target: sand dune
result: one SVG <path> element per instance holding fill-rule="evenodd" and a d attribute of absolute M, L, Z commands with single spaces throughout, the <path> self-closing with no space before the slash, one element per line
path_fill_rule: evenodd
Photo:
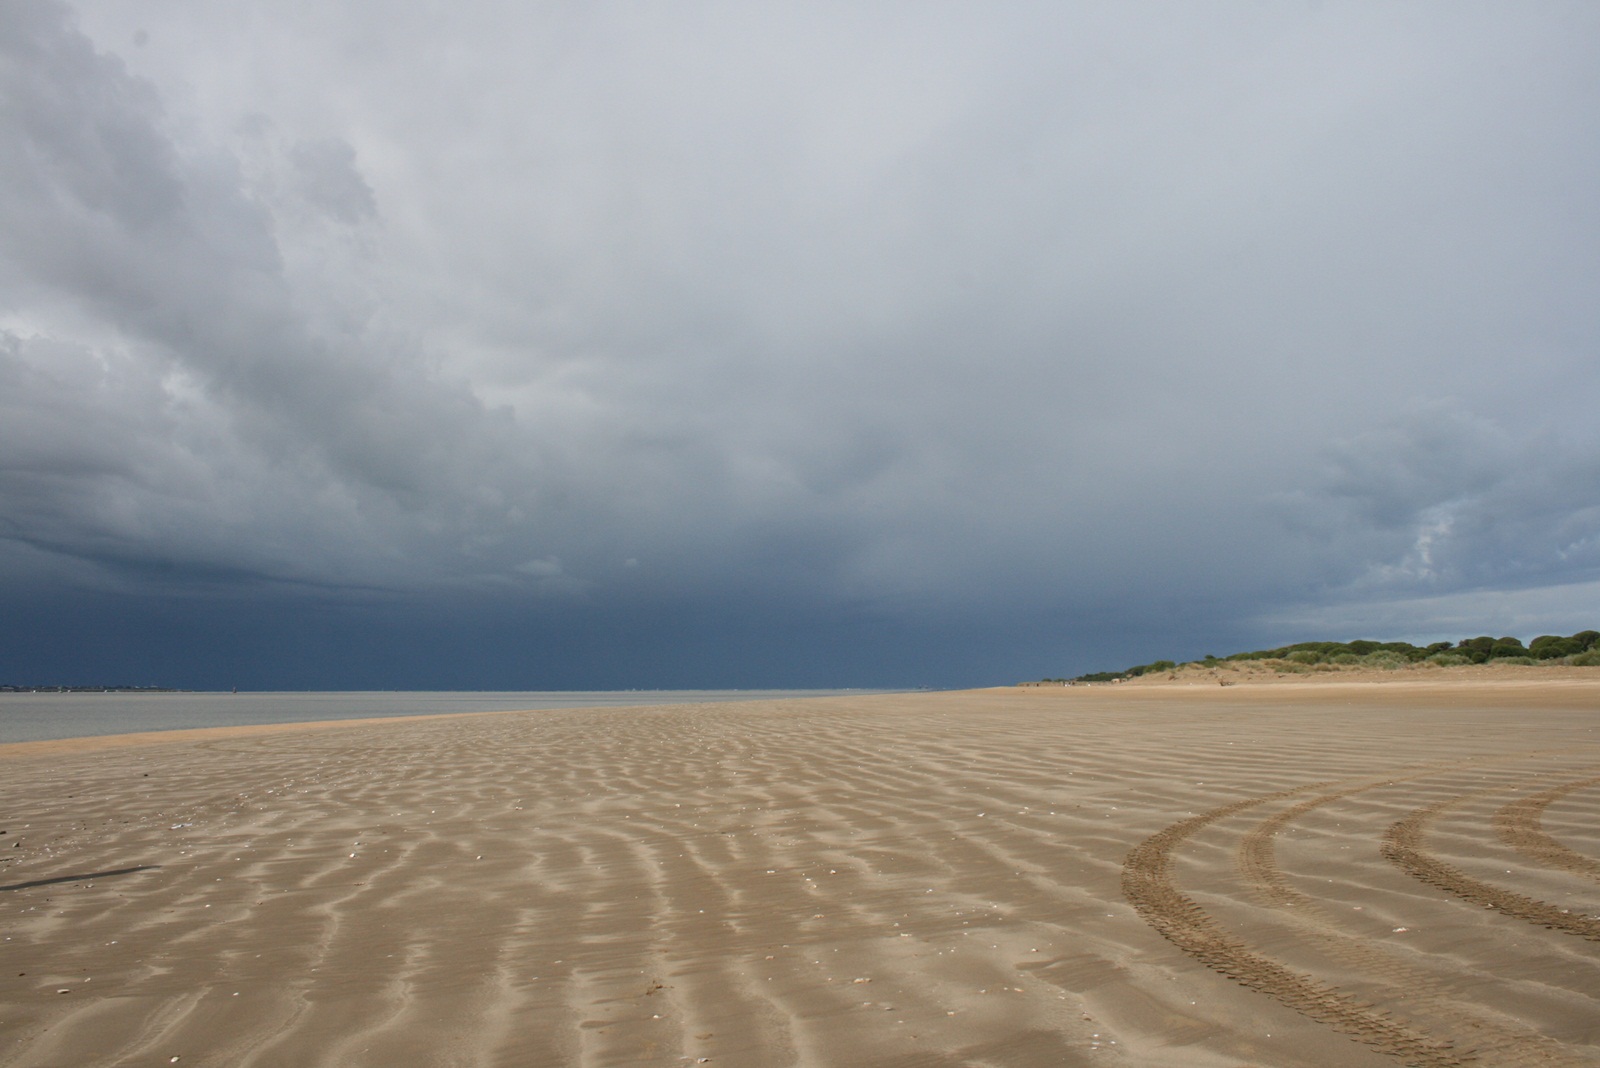
<path fill-rule="evenodd" d="M 1287 1066 L 1600 1064 L 1600 684 L 1581 679 L 1057 688 L 471 716 L 12 746 L 0 754 L 0 1065 L 1016 1065 Z"/>

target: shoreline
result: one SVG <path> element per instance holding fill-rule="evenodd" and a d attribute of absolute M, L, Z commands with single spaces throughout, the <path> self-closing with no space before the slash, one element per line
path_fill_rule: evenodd
<path fill-rule="evenodd" d="M 1457 687 L 1488 692 L 1515 691 L 1529 687 L 1551 686 L 1556 690 L 1592 688 L 1600 694 L 1600 669 L 1562 666 L 1488 665 L 1401 668 L 1390 670 L 1347 668 L 1287 672 L 1243 661 L 1243 666 L 1217 669 L 1201 667 L 1145 675 L 1116 682 L 1073 683 L 1069 684 L 1034 682 L 948 690 L 868 690 L 847 694 L 823 690 L 824 695 L 717 699 L 718 704 L 759 704 L 771 701 L 861 699 L 915 695 L 1093 692 L 1117 691 L 1132 696 L 1152 691 L 1163 693 L 1177 690 L 1191 697 L 1220 687 L 1241 698 L 1260 687 L 1349 688 L 1352 693 L 1371 686 Z M 555 711 L 612 710 L 664 710 L 680 705 L 643 702 L 635 704 L 564 706 L 553 708 L 492 709 L 197 727 L 167 728 L 0 743 L 0 760 L 31 755 L 88 752 L 153 744 L 198 742 L 286 730 L 325 730 L 457 717 L 537 714 Z"/>
<path fill-rule="evenodd" d="M 357 728 L 459 717 L 521 715 L 541 710 L 484 710 L 346 719 L 298 721 L 191 728 L 177 728 L 0 743 L 0 760 L 90 753 L 171 744 L 193 744 L 293 731 L 321 731 L 344 727 Z"/>
<path fill-rule="evenodd" d="M 1016 687 L 714 704 L 469 713 L 198 729 L 27 743 L 0 748 L 0 905 L 9 909 L 0 997 L 0 1067 L 95 1063 L 359 1066 L 401 1063 L 927 1065 L 1139 1065 L 1154 1068 L 1383 1068 L 1399 1049 L 1430 1048 L 1443 1066 L 1460 1050 L 1515 1050 L 1549 1064 L 1600 1064 L 1600 987 L 1585 919 L 1599 910 L 1600 826 L 1600 672 L 1584 679 L 1436 680 L 1410 685 L 1342 679 L 1318 685 Z M 1518 914 L 1542 902 L 1556 910 L 1538 923 Z"/>
<path fill-rule="evenodd" d="M 525 711 L 593 707 L 655 707 L 675 704 L 862 695 L 892 690 L 734 690 L 502 691 L 365 691 L 201 692 L 160 694 L 94 693 L 0 693 L 0 745 L 87 737 L 289 723 L 350 722 L 472 712 Z"/>

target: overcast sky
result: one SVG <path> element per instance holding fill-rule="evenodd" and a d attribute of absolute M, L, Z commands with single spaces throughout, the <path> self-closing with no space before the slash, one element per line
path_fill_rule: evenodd
<path fill-rule="evenodd" d="M 0 0 L 0 681 L 158 682 L 179 686 L 469 688 L 990 684 L 1318 638 L 1530 636 L 1600 625 L 1600 12 L 1594 3 L 629 3 Z"/>

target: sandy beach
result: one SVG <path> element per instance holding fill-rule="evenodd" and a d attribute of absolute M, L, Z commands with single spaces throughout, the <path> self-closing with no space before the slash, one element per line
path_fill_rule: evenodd
<path fill-rule="evenodd" d="M 1600 670 L 1532 670 L 1412 676 L 1171 681 L 624 709 L 591 709 L 189 732 L 0 746 L 0 1065 L 363 1066 L 423 1065 L 1324 1066 L 1600 1065 Z"/>

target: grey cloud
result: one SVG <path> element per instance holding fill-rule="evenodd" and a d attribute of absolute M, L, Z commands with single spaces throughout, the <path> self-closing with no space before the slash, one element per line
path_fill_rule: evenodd
<path fill-rule="evenodd" d="M 1332 446 L 1328 452 L 1326 493 L 1344 502 L 1362 518 L 1382 528 L 1414 525 L 1417 514 L 1479 497 L 1516 473 L 1529 457 L 1519 454 L 1519 444 L 1497 425 L 1452 406 L 1438 405 L 1422 409 L 1405 422 L 1373 429 Z"/>
<path fill-rule="evenodd" d="M 604 616 L 682 601 L 775 620 L 789 609 L 990 627 L 997 616 L 1110 618 L 1127 634 L 1169 615 L 1240 630 L 1304 606 L 1415 603 L 1462 592 L 1587 582 L 1594 574 L 1593 281 L 1600 272 L 1595 15 L 1581 4 L 1523 14 L 1449 6 L 942 8 L 456 5 L 448 12 L 360 5 L 252 9 L 87 2 L 5 8 L 5 185 L 0 190 L 0 362 L 16 421 L 1 431 L 5 535 L 20 549 L 148 575 L 140 561 L 276 582 L 560 600 Z"/>
<path fill-rule="evenodd" d="M 1582 584 L 1600 574 L 1600 466 L 1588 428 L 1552 428 L 1520 435 L 1454 406 L 1436 405 L 1417 411 L 1409 420 L 1374 429 L 1328 448 L 1320 475 L 1295 495 L 1291 519 L 1320 542 L 1327 558 L 1344 557 L 1343 580 L 1333 578 L 1329 593 L 1336 601 L 1355 596 L 1378 600 L 1413 601 L 1420 595 L 1439 597 L 1459 592 L 1536 588 L 1567 582 Z"/>
<path fill-rule="evenodd" d="M 1441 640 L 1457 641 L 1480 633 L 1511 634 L 1525 639 L 1545 633 L 1568 634 L 1593 627 L 1595 597 L 1600 594 L 1600 583 L 1564 581 L 1555 585 L 1505 589 L 1476 589 L 1421 597 L 1363 598 L 1327 603 L 1278 606 L 1255 622 L 1261 634 L 1279 635 L 1387 635 L 1424 644 Z"/>
<path fill-rule="evenodd" d="M 96 53 L 88 40 L 67 30 L 67 10 L 62 4 L 7 4 L 0 14 L 0 91 L 3 95 L 11 164 L 6 171 L 7 185 L 46 200 L 63 193 L 91 212 L 102 213 L 124 227 L 148 226 L 170 216 L 180 207 L 181 187 L 173 173 L 174 161 L 165 141 L 150 129 L 148 117 L 160 109 L 153 87 L 126 76 L 119 62 Z M 7 219 L 12 228 L 26 223 L 25 213 Z"/>
<path fill-rule="evenodd" d="M 142 510 L 157 513 L 166 502 L 153 484 L 189 460 L 220 489 L 229 475 L 223 455 L 150 455 L 157 434 L 145 430 L 131 443 L 128 412 L 165 415 L 170 433 L 210 415 L 229 448 L 249 462 L 251 480 L 299 482 L 282 500 L 306 539 L 329 536 L 324 512 L 331 493 L 353 530 L 339 532 L 294 570 L 322 578 L 350 567 L 353 545 L 383 547 L 377 567 L 357 568 L 357 575 L 394 574 L 400 557 L 433 541 L 457 544 L 515 504 L 504 456 L 524 465 L 538 452 L 535 444 L 513 435 L 465 389 L 430 372 L 420 354 L 401 346 L 376 349 L 369 338 L 317 322 L 301 309 L 296 279 L 286 276 L 268 206 L 249 198 L 236 164 L 215 146 L 181 144 L 166 131 L 155 91 L 91 48 L 57 13 L 8 26 L 8 79 L 25 90 L 10 98 L 8 140 L 19 146 L 7 197 L 9 267 L 46 298 L 34 307 L 17 307 L 42 350 L 54 330 L 92 322 L 97 337 L 110 328 L 144 395 L 97 388 L 92 378 L 18 392 L 16 401 L 61 422 L 54 444 L 35 434 L 32 449 L 76 450 L 73 435 L 89 425 L 107 454 L 144 467 L 115 493 L 146 497 Z M 297 171 L 323 183 L 308 190 L 350 221 L 372 213 L 346 147 L 324 143 L 293 154 Z M 219 536 L 243 526 L 224 495 L 190 518 Z M 160 523 L 146 531 L 148 552 L 185 554 L 192 540 Z M 173 369 L 182 370 L 196 396 L 188 405 L 170 389 Z M 118 511 L 108 484 L 83 482 L 65 488 L 78 495 L 94 484 L 104 506 Z M 27 369 L 14 334 L 7 359 L 28 384 Z M 248 567 L 252 536 L 237 550 Z M 75 426 L 65 420 L 74 409 L 85 415 Z M 62 531 L 61 548 L 72 546 L 72 531 Z"/>
<path fill-rule="evenodd" d="M 352 225 L 374 217 L 377 211 L 373 192 L 357 168 L 354 149 L 345 141 L 333 137 L 316 140 L 303 140 L 295 144 L 289 156 L 299 180 L 299 191 L 309 203 L 341 222 Z"/>

